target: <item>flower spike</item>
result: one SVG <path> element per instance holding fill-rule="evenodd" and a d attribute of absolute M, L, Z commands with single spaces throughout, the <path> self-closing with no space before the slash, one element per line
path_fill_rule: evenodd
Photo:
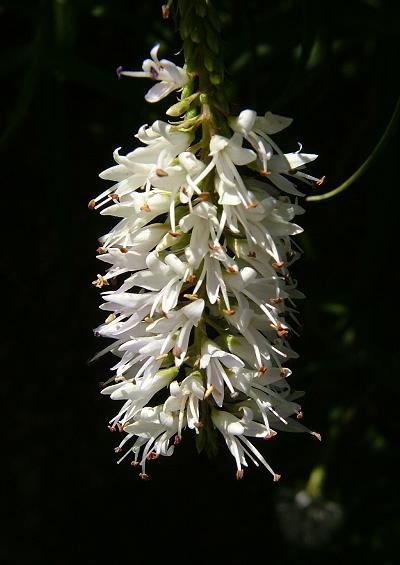
<path fill-rule="evenodd" d="M 190 433 L 196 440 L 198 449 L 214 452 L 217 443 L 225 443 L 236 464 L 236 479 L 241 479 L 249 462 L 267 469 L 276 483 L 280 478 L 261 452 L 269 442 L 256 449 L 256 439 L 271 440 L 281 431 L 306 432 L 320 439 L 319 434 L 303 425 L 301 408 L 288 382 L 292 370 L 287 367 L 297 356 L 290 341 L 298 328 L 295 301 L 303 297 L 289 270 L 300 254 L 293 249 L 293 238 L 303 230 L 294 220 L 304 212 L 298 202 L 297 180 L 309 185 L 318 180 L 304 170 L 318 155 L 299 151 L 284 153 L 272 136 L 290 125 L 292 119 L 267 112 L 260 116 L 249 108 L 228 119 L 221 106 L 222 73 L 218 74 L 218 36 L 209 41 L 216 59 L 202 66 L 201 49 L 187 17 L 197 18 L 197 31 L 207 37 L 207 4 L 177 1 L 185 42 L 186 68 L 194 68 L 189 54 L 197 49 L 196 68 L 199 90 L 187 72 L 166 59 L 158 59 L 158 44 L 151 51 L 151 59 L 144 60 L 142 72 L 118 70 L 120 75 L 148 78 L 159 81 L 146 95 L 146 100 L 155 103 L 174 90 L 183 89 L 181 101 L 168 111 L 183 120 L 172 125 L 160 120 L 142 126 L 136 135 L 138 145 L 125 155 L 118 147 L 114 152 L 114 164 L 99 174 L 101 178 L 113 184 L 89 202 L 89 208 L 119 219 L 99 241 L 97 257 L 106 268 L 91 284 L 101 290 L 103 321 L 95 330 L 95 336 L 107 338 L 109 344 L 93 358 L 112 353 L 116 359 L 101 393 L 122 404 L 109 422 L 109 430 L 122 432 L 122 439 L 114 451 L 121 454 L 118 463 L 129 458 L 143 480 L 148 480 L 150 462 L 172 454 Z M 170 1 L 164 10 L 169 13 Z"/>

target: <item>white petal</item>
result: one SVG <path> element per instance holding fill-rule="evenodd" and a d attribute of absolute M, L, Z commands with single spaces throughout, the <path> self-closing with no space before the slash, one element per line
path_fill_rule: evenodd
<path fill-rule="evenodd" d="M 241 112 L 238 117 L 233 117 L 229 119 L 229 124 L 232 129 L 244 135 L 248 135 L 253 128 L 254 123 L 257 116 L 256 112 L 250 109 L 246 109 Z"/>
<path fill-rule="evenodd" d="M 304 194 L 297 190 L 296 185 L 279 173 L 271 172 L 268 178 L 268 180 L 277 186 L 281 190 L 289 194 L 300 196 L 304 196 Z"/>
<path fill-rule="evenodd" d="M 189 320 L 191 320 L 196 327 L 201 317 L 202 313 L 204 309 L 204 304 L 205 304 L 203 299 L 199 299 L 194 301 L 180 309 L 180 312 L 184 314 Z"/>
<path fill-rule="evenodd" d="M 265 115 L 265 117 L 259 119 L 263 120 L 263 128 L 266 133 L 271 135 L 283 130 L 287 127 L 293 122 L 293 118 L 286 117 L 271 113 L 269 110 Z M 257 120 L 256 125 L 257 127 Z"/>
<path fill-rule="evenodd" d="M 153 86 L 147 93 L 145 96 L 145 100 L 148 102 L 153 103 L 157 102 L 168 95 L 176 89 L 176 85 L 168 82 L 162 81 Z"/>
<path fill-rule="evenodd" d="M 153 60 L 154 61 L 158 63 L 158 52 L 160 45 L 161 44 L 157 44 L 151 49 L 150 54 L 150 55 Z"/>
<path fill-rule="evenodd" d="M 228 139 L 222 136 L 219 135 L 215 135 L 211 137 L 210 146 L 210 151 L 209 155 L 212 156 L 216 154 L 220 151 L 221 151 L 227 147 L 229 143 Z"/>

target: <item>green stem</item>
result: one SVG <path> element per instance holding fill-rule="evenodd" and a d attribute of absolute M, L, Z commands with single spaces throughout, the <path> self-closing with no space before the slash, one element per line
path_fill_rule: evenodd
<path fill-rule="evenodd" d="M 306 201 L 321 201 L 332 197 L 342 192 L 348 188 L 365 173 L 379 154 L 395 130 L 400 114 L 400 96 L 389 122 L 380 140 L 372 152 L 359 168 L 344 182 L 336 188 L 326 193 L 319 195 L 314 195 L 306 197 Z"/>

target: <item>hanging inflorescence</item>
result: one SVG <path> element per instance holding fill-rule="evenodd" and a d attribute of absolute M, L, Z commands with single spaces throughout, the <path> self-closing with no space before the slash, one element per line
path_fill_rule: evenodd
<path fill-rule="evenodd" d="M 141 127 L 135 136 L 141 144 L 126 155 L 114 152 L 115 165 L 100 173 L 101 178 L 116 183 L 89 203 L 89 207 L 120 219 L 113 229 L 99 239 L 98 258 L 108 266 L 104 274 L 99 274 L 93 284 L 102 290 L 103 304 L 99 307 L 110 314 L 94 333 L 112 341 L 95 358 L 111 351 L 117 358 L 112 376 L 102 392 L 123 404 L 110 422 L 109 430 L 125 434 L 116 450 L 141 468 L 140 476 L 147 480 L 146 462 L 161 455 L 171 455 L 187 429 L 196 436 L 198 448 L 213 451 L 220 433 L 236 461 L 237 478 L 241 478 L 248 461 L 266 466 L 276 480 L 280 479 L 248 437 L 270 439 L 280 431 L 306 431 L 320 438 L 298 421 L 303 414 L 286 380 L 292 374 L 286 363 L 297 356 L 288 343 L 297 326 L 295 300 L 303 296 L 290 276 L 290 266 L 300 255 L 291 238 L 303 230 L 292 220 L 303 211 L 296 201 L 301 195 L 295 182 L 314 184 L 322 182 L 304 172 L 304 166 L 318 156 L 301 151 L 283 153 L 271 137 L 291 124 L 292 119 L 270 113 L 260 116 L 248 109 L 235 116 L 229 116 L 222 91 L 222 76 L 216 30 L 218 21 L 210 3 L 205 1 L 190 10 L 188 1 L 178 3 L 185 57 L 184 69 L 158 56 L 158 45 L 151 50 L 151 59 L 144 60 L 142 72 L 118 71 L 120 75 L 149 78 L 157 82 L 144 97 L 153 104 L 176 90 L 182 91 L 180 100 L 167 111 L 177 122 L 158 121 Z M 202 41 L 211 30 L 214 41 Z M 169 14 L 169 5 L 164 7 L 164 18 Z"/>

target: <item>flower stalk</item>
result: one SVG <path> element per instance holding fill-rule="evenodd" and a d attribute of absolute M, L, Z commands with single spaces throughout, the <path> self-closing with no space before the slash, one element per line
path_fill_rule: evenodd
<path fill-rule="evenodd" d="M 151 51 L 151 58 L 144 61 L 141 71 L 118 70 L 121 76 L 148 78 L 156 81 L 144 98 L 152 103 L 179 90 L 182 96 L 166 113 L 177 120 L 171 123 L 158 120 L 150 126 L 143 125 L 136 135 L 141 145 L 125 155 L 114 151 L 115 164 L 99 175 L 115 184 L 89 203 L 89 207 L 120 219 L 116 226 L 100 239 L 99 260 L 110 264 L 104 274 L 99 274 L 93 285 L 101 289 L 104 303 L 99 307 L 109 313 L 95 333 L 113 341 L 95 357 L 112 352 L 119 360 L 113 367 L 113 383 L 101 392 L 125 403 L 110 421 L 110 429 L 125 433 L 116 451 L 141 467 L 140 478 L 147 479 L 146 461 L 172 454 L 187 430 L 195 434 L 198 450 L 214 454 L 222 438 L 236 461 L 236 477 L 240 480 L 249 461 L 265 467 L 277 482 L 279 476 L 249 438 L 271 439 L 281 430 L 313 432 L 298 421 L 302 412 L 286 380 L 292 372 L 284 365 L 297 356 L 290 343 L 297 324 L 295 300 L 302 297 L 290 275 L 290 267 L 299 254 L 292 249 L 292 237 L 303 230 L 292 220 L 303 211 L 296 201 L 301 194 L 295 181 L 311 184 L 319 181 L 302 170 L 318 156 L 297 151 L 285 154 L 271 137 L 291 124 L 291 119 L 267 112 L 263 117 L 248 109 L 232 117 L 224 93 L 218 14 L 209 0 L 179 0 L 164 6 L 163 15 L 173 11 L 183 43 L 185 63 L 182 68 L 166 59 L 159 59 L 157 45 Z M 118 287 L 109 288 L 110 280 L 117 281 Z"/>

